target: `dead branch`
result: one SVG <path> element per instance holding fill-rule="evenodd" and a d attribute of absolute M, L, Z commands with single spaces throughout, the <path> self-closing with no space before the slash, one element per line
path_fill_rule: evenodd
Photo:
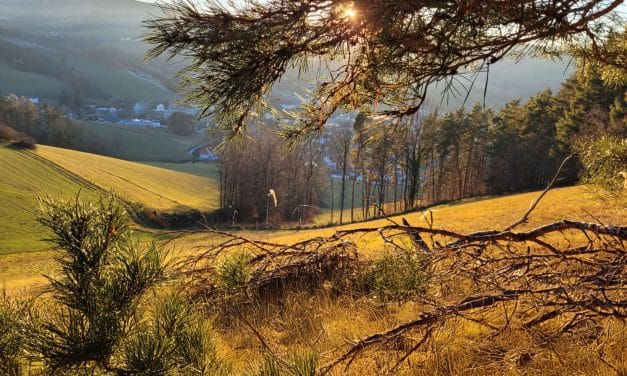
<path fill-rule="evenodd" d="M 278 244 L 254 241 L 237 235 L 216 232 L 221 238 L 218 244 L 189 259 L 187 265 L 195 296 L 206 300 L 213 309 L 236 304 L 240 307 L 268 298 L 267 290 L 274 294 L 283 288 L 291 289 L 297 286 L 316 289 L 325 281 L 331 280 L 341 294 L 359 289 L 359 273 L 369 268 L 374 262 L 358 258 L 358 240 L 367 235 L 381 239 L 380 245 L 393 252 L 420 252 L 433 284 L 411 296 L 423 307 L 414 320 L 358 340 L 343 353 L 320 369 L 324 375 L 342 363 L 349 366 L 356 358 L 414 333 L 422 335 L 389 371 L 394 370 L 415 351 L 419 351 L 433 334 L 449 320 L 461 319 L 483 324 L 497 333 L 501 330 L 529 330 L 539 327 L 557 337 L 585 322 L 599 323 L 607 319 L 627 320 L 627 227 L 563 220 L 525 231 L 497 230 L 462 234 L 442 229 L 392 224 L 378 228 L 361 228 L 338 231 L 331 236 L 311 238 L 291 244 Z M 234 250 L 245 250 L 253 256 L 249 259 L 250 276 L 240 292 L 220 292 L 216 282 L 216 262 L 222 253 Z M 438 238 L 425 253 L 415 242 L 425 234 Z M 501 310 L 514 307 L 504 323 Z M 364 296 L 368 291 L 362 291 L 354 297 Z"/>
<path fill-rule="evenodd" d="M 531 204 L 529 208 L 520 219 L 509 226 L 504 231 L 508 231 L 527 221 L 528 217 L 548 191 L 553 188 L 559 177 L 566 163 L 571 159 L 572 159 L 573 155 L 571 154 L 562 161 L 553 177 L 547 186 L 535 200 Z"/>

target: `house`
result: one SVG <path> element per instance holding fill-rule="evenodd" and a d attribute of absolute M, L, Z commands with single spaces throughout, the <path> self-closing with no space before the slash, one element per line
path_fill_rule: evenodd
<path fill-rule="evenodd" d="M 218 160 L 218 156 L 212 149 L 209 145 L 199 145 L 189 150 L 189 154 L 193 157 L 194 162 L 203 161 L 214 161 Z"/>
<path fill-rule="evenodd" d="M 166 128 L 159 121 L 155 121 L 143 119 L 132 119 L 128 120 L 123 120 L 119 121 L 119 124 L 128 126 L 144 128 L 146 127 L 151 128 Z"/>

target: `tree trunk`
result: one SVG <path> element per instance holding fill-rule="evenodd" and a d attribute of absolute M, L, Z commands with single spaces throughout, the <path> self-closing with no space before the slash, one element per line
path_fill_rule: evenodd
<path fill-rule="evenodd" d="M 342 176 L 340 198 L 340 208 L 339 225 L 343 224 L 344 199 L 345 193 L 345 181 L 346 175 L 347 161 L 349 145 L 349 141 L 345 141 L 343 145 L 344 148 L 343 157 Z"/>

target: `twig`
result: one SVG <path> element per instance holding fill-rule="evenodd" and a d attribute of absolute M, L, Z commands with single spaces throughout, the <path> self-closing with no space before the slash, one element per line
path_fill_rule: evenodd
<path fill-rule="evenodd" d="M 521 218 L 506 228 L 505 231 L 509 231 L 528 220 L 528 217 L 538 204 L 543 197 L 547 194 L 550 189 L 552 189 L 558 178 L 565 164 L 574 156 L 571 154 L 564 159 L 561 163 L 557 170 L 552 179 L 547 186 L 535 200 L 531 204 L 529 208 Z"/>

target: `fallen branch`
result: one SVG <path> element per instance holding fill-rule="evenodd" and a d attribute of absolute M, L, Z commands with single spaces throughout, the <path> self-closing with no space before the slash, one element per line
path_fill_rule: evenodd
<path fill-rule="evenodd" d="M 323 375 L 344 362 L 348 367 L 361 354 L 406 337 L 411 332 L 421 332 L 421 337 L 389 370 L 394 370 L 414 352 L 419 350 L 437 330 L 450 320 L 458 318 L 480 323 L 494 330 L 525 330 L 563 320 L 569 323 L 555 331 L 556 337 L 584 322 L 598 322 L 607 319 L 625 320 L 627 316 L 627 255 L 625 247 L 627 227 L 563 220 L 525 231 L 486 231 L 464 234 L 442 229 L 392 224 L 378 228 L 361 228 L 338 231 L 330 236 L 307 239 L 291 244 L 259 242 L 236 235 L 216 232 L 223 240 L 199 255 L 188 259 L 188 274 L 193 280 L 193 290 L 213 309 L 236 304 L 239 309 L 256 299 L 263 300 L 267 296 L 258 293 L 268 287 L 284 286 L 288 289 L 304 281 L 316 281 L 308 287 L 318 289 L 324 281 L 358 278 L 359 274 L 373 265 L 373 261 L 358 259 L 356 240 L 365 235 L 379 237 L 381 246 L 393 252 L 421 254 L 433 285 L 408 297 L 419 302 L 424 311 L 417 314 L 416 319 L 356 341 L 344 352 L 321 368 Z M 246 249 L 254 255 L 249 262 L 251 273 L 241 293 L 223 293 L 215 286 L 215 261 L 224 251 Z M 422 233 L 441 238 L 425 250 L 416 241 Z M 493 321 L 502 318 L 500 306 L 515 301 L 504 326 Z M 346 293 L 339 282 L 335 282 L 340 293 Z M 581 237 L 567 237 L 581 232 Z"/>
<path fill-rule="evenodd" d="M 535 200 L 531 204 L 529 208 L 520 219 L 509 226 L 505 228 L 505 231 L 509 231 L 521 224 L 527 221 L 528 217 L 538 204 L 541 200 L 553 187 L 557 181 L 560 174 L 565 165 L 573 156 L 572 153 L 562 161 L 553 177 L 547 186 Z"/>

